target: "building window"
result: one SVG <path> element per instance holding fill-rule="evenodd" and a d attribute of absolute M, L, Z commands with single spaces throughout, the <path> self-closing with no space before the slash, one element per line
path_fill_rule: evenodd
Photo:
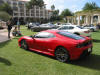
<path fill-rule="evenodd" d="M 18 11 L 18 8 L 14 6 L 13 9 L 13 10 Z"/>
<path fill-rule="evenodd" d="M 13 5 L 17 5 L 17 2 L 15 1 L 14 0 Z"/>
<path fill-rule="evenodd" d="M 31 14 L 31 16 L 36 16 L 33 14 Z"/>
<path fill-rule="evenodd" d="M 39 13 L 39 10 L 36 10 L 36 13 Z"/>
<path fill-rule="evenodd" d="M 18 16 L 18 13 L 14 13 L 14 16 Z"/>
<path fill-rule="evenodd" d="M 26 16 L 30 16 L 27 12 Z"/>
<path fill-rule="evenodd" d="M 38 12 L 37 14 L 36 12 L 36 16 L 39 16 Z"/>
<path fill-rule="evenodd" d="M 21 13 L 20 16 L 24 16 L 24 13 Z"/>

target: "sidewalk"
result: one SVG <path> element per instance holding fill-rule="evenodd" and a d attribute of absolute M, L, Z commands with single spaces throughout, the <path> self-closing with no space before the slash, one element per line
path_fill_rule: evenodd
<path fill-rule="evenodd" d="M 0 30 L 0 43 L 10 40 L 8 38 L 8 34 L 7 29 L 2 29 L 4 30 Z M 12 35 L 11 33 L 11 37 L 12 39 Z"/>

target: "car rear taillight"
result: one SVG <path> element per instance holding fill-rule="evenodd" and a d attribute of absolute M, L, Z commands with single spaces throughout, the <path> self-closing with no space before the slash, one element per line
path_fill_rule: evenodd
<path fill-rule="evenodd" d="M 87 42 L 80 43 L 76 45 L 77 48 L 81 48 L 89 45 L 92 44 L 92 40 L 90 40 Z"/>

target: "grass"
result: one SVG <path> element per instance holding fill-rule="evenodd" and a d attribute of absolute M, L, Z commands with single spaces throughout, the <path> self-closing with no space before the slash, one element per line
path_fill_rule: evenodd
<path fill-rule="evenodd" d="M 93 48 L 93 52 L 91 56 L 83 60 L 81 60 L 71 61 L 67 63 L 63 63 L 58 61 L 53 58 L 52 57 L 41 54 L 35 52 L 27 51 L 18 47 L 18 38 L 20 37 L 16 37 L 11 40 L 0 44 L 0 75 L 100 75 L 100 46 L 99 48 L 100 44 L 100 30 L 99 32 L 95 32 L 92 34 L 93 38 L 93 44 L 94 44 Z M 31 35 L 35 33 L 30 31 L 31 30 L 26 30 L 25 26 L 24 28 L 23 26 L 21 29 L 23 35 Z"/>

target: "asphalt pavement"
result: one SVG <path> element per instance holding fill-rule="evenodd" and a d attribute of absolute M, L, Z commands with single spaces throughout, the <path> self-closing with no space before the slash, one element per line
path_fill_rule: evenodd
<path fill-rule="evenodd" d="M 9 38 L 8 40 L 8 34 L 7 29 L 2 29 L 4 30 L 0 30 L 0 43 L 10 40 Z M 11 37 L 12 39 L 12 35 L 11 33 Z"/>

